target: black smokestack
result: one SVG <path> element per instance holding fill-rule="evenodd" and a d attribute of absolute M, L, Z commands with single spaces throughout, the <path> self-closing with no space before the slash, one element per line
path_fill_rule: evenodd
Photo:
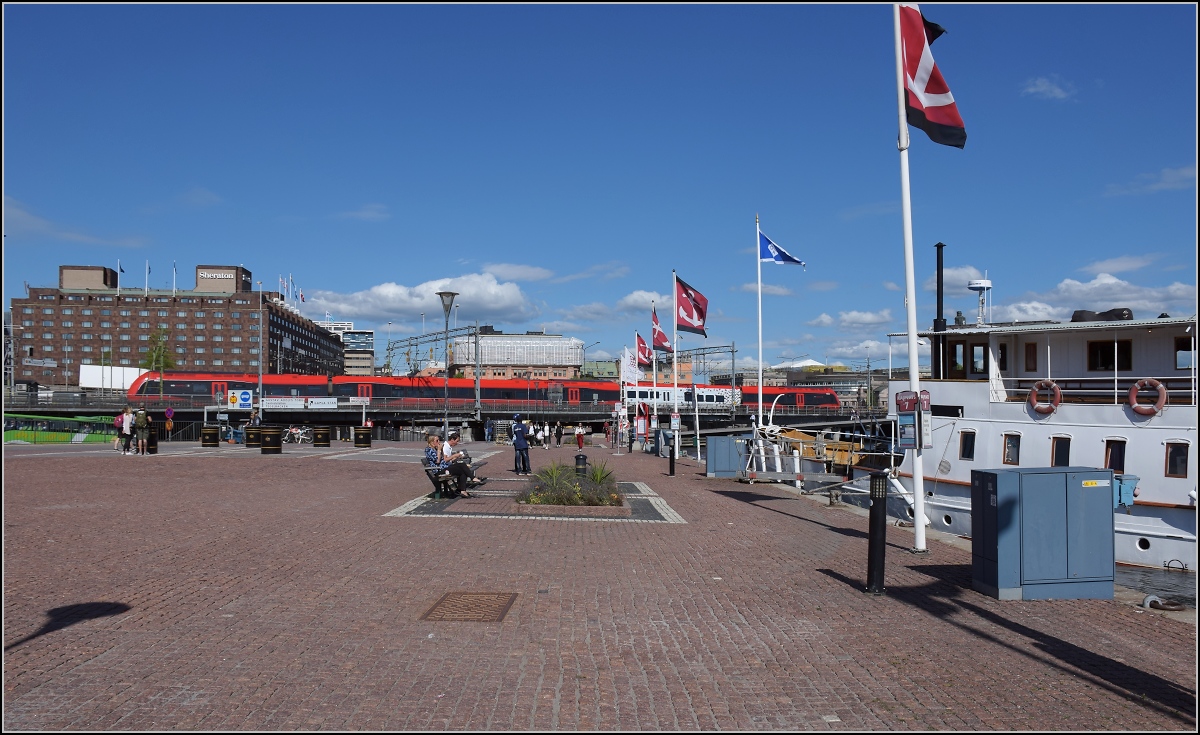
<path fill-rule="evenodd" d="M 934 321 L 934 332 L 941 333 L 946 332 L 946 322 L 943 309 L 944 288 L 943 271 L 943 255 L 944 243 L 939 242 L 935 245 L 936 251 L 936 317 Z M 935 335 L 931 341 L 931 371 L 933 379 L 940 379 L 944 377 L 943 359 L 945 334 Z"/>

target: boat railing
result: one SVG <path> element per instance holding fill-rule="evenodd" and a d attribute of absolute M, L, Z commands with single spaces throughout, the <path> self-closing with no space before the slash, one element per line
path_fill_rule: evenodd
<path fill-rule="evenodd" d="M 1003 400 L 1010 402 L 1022 402 L 1028 400 L 1035 384 L 1049 379 L 1059 388 L 1062 403 L 1079 404 L 1115 405 L 1127 403 L 1130 389 L 1141 380 L 1154 380 L 1161 384 L 1167 392 L 1166 406 L 1196 406 L 1195 381 L 1189 376 L 1167 376 L 1071 377 L 1061 377 L 1053 376 L 1049 378 L 1025 377 L 1003 379 Z M 1038 399 L 1043 402 L 1049 399 L 1048 391 L 1043 390 Z M 1143 387 L 1139 389 L 1150 394 L 1151 401 L 1155 392 L 1153 388 Z"/>

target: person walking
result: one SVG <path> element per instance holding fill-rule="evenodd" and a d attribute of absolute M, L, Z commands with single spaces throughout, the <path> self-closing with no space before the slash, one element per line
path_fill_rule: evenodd
<path fill-rule="evenodd" d="M 514 450 L 514 472 L 519 475 L 530 475 L 529 444 L 527 437 L 528 427 L 520 419 L 520 414 L 513 416 L 514 422 L 511 430 Z"/>
<path fill-rule="evenodd" d="M 556 446 L 561 448 L 562 437 L 564 432 L 562 422 L 558 421 L 555 426 L 554 433 L 556 441 Z"/>
<path fill-rule="evenodd" d="M 121 446 L 123 431 L 124 412 L 119 412 L 114 418 L 113 424 L 115 433 L 113 444 L 113 449 L 116 451 L 121 451 Z"/>
<path fill-rule="evenodd" d="M 578 449 L 581 450 L 583 449 L 584 441 L 584 429 L 581 423 L 576 425 L 574 432 L 577 443 Z"/>

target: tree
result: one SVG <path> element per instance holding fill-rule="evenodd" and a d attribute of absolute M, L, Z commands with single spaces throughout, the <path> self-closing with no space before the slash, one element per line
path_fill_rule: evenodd
<path fill-rule="evenodd" d="M 138 366 L 144 369 L 160 372 L 159 380 L 160 392 L 160 399 L 163 394 L 164 381 L 161 374 L 165 371 L 174 369 L 176 365 L 168 346 L 169 335 L 166 329 L 161 328 L 151 336 L 151 344 L 149 350 Z"/>

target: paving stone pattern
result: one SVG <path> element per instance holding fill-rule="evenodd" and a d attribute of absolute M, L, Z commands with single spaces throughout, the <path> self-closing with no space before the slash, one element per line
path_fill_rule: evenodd
<path fill-rule="evenodd" d="M 625 481 L 645 482 L 685 523 L 478 517 L 450 512 L 434 517 L 385 516 L 431 490 L 414 451 L 290 448 L 273 457 L 238 448 L 161 445 L 159 456 L 129 458 L 95 449 L 4 448 L 4 726 L 6 730 L 932 730 L 1196 730 L 1196 627 L 1110 600 L 1003 602 L 970 591 L 969 551 L 931 541 L 928 555 L 910 555 L 911 529 L 889 528 L 885 596 L 866 595 L 867 518 L 765 485 L 706 479 L 694 462 L 681 461 L 670 478 L 666 460 L 589 448 Z M 419 619 L 450 592 L 516 593 L 515 602 L 499 624 Z M 575 447 L 531 452 L 533 463 L 573 462 Z M 500 479 L 509 457 L 502 454 L 488 467 Z"/>

